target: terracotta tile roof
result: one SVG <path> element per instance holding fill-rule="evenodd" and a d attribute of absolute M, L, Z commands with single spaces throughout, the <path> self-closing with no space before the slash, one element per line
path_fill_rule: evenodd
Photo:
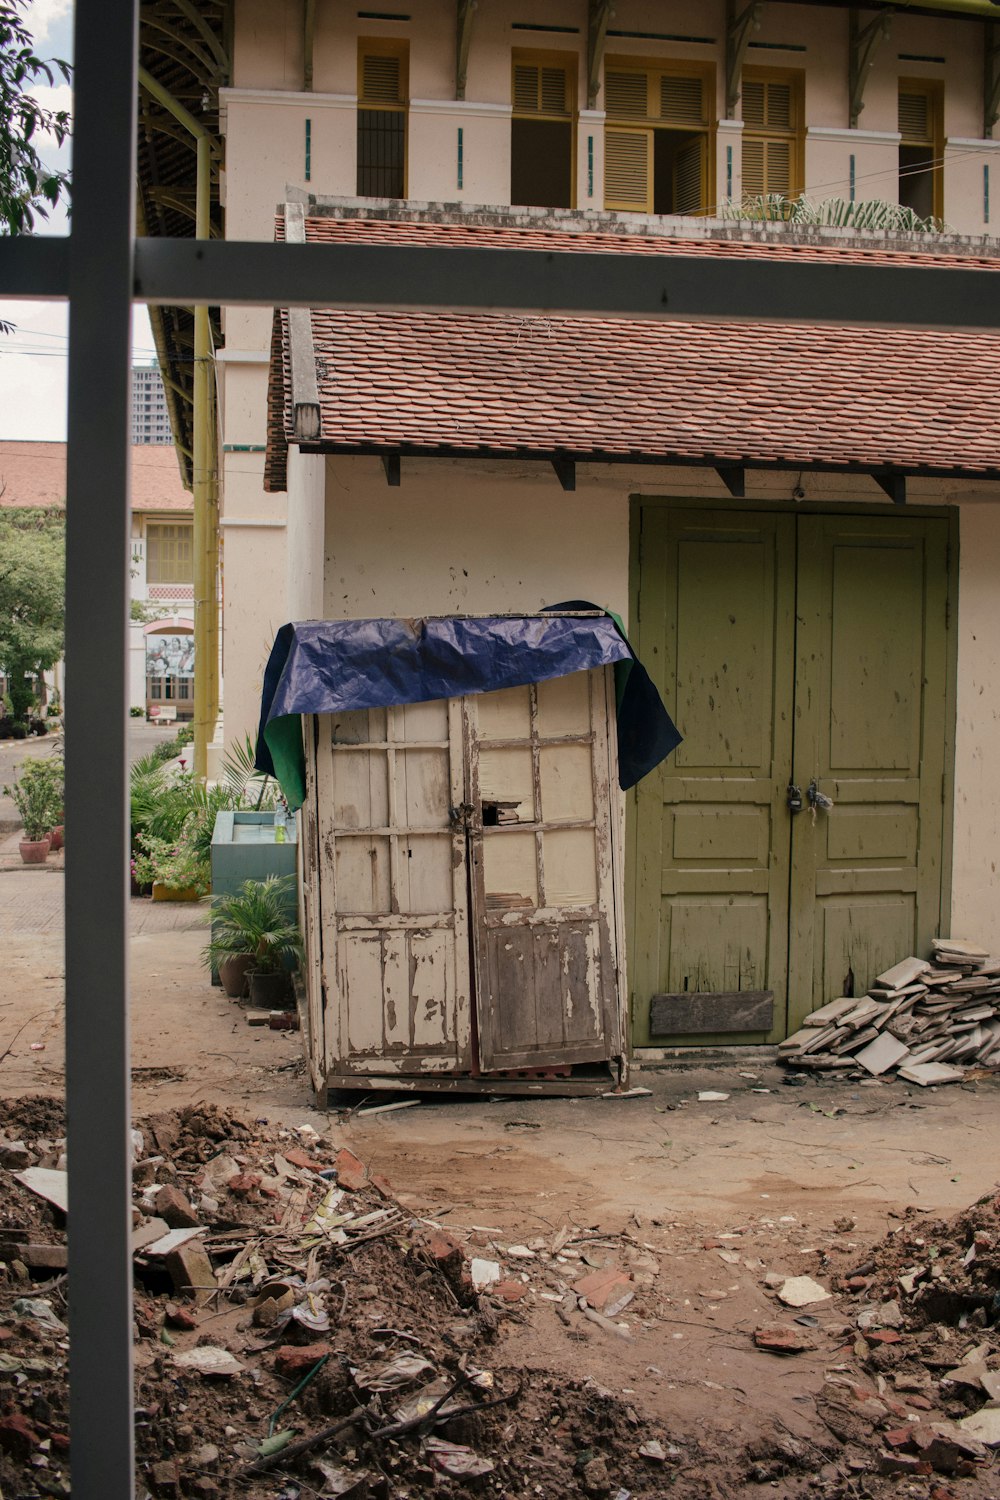
<path fill-rule="evenodd" d="M 62 509 L 65 505 L 66 479 L 66 443 L 7 440 L 0 443 L 0 508 L 29 508 Z M 193 498 L 182 486 L 175 448 L 170 444 L 157 445 L 134 445 L 131 450 L 132 511 L 191 511 Z"/>
<path fill-rule="evenodd" d="M 316 309 L 311 314 L 321 411 L 320 448 L 326 450 L 520 457 L 561 455 L 584 460 L 734 463 L 822 468 L 898 469 L 1000 477 L 1000 335 L 765 324 L 681 323 L 589 318 Z M 786 257 L 791 255 L 928 265 L 928 253 L 763 244 L 736 241 L 682 240 L 454 225 L 315 218 L 306 221 L 310 241 L 357 240 L 401 243 L 508 244 L 523 248 Z M 284 489 L 287 443 L 292 434 L 288 379 L 287 317 L 274 319 L 266 487 Z M 934 261 L 1000 268 L 1000 260 L 945 256 Z"/>

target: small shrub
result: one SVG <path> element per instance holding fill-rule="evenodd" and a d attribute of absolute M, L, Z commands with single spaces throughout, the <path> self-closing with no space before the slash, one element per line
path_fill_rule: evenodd
<path fill-rule="evenodd" d="M 132 705 L 129 710 L 131 718 L 144 718 L 146 711 L 144 707 L 140 705 Z"/>

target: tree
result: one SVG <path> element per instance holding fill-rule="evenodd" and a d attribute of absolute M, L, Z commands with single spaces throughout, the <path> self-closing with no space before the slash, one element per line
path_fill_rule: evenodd
<path fill-rule="evenodd" d="M 62 656 L 64 636 L 64 517 L 40 511 L 19 510 L 0 515 L 0 669 L 8 679 L 12 718 L 22 724 L 27 718 L 36 695 L 31 680 L 53 665 Z"/>
<path fill-rule="evenodd" d="M 71 131 L 69 112 L 45 108 L 29 90 L 43 80 L 53 87 L 57 72 L 69 83 L 72 71 L 67 63 L 58 59 L 46 62 L 35 53 L 32 37 L 22 17 L 27 0 L 0 0 L 0 235 L 32 232 L 36 219 L 46 219 L 50 211 L 69 190 L 69 173 L 47 168 L 33 143 L 37 134 L 48 133 L 61 146 Z"/>

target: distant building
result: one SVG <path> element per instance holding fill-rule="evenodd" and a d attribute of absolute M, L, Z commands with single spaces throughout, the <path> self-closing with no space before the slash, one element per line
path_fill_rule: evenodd
<path fill-rule="evenodd" d="M 172 442 L 172 437 L 163 383 L 158 364 L 154 361 L 147 365 L 134 365 L 131 372 L 131 442 L 136 445 L 167 444 Z"/>
<path fill-rule="evenodd" d="M 167 709 L 183 720 L 193 715 L 193 523 L 191 495 L 184 489 L 175 452 L 160 445 L 134 446 L 132 451 L 129 559 L 131 604 L 130 655 L 130 701 L 154 718 Z M 60 442 L 0 441 L 0 510 L 37 509 L 64 511 L 66 488 L 66 445 Z M 49 683 L 61 694 L 63 683 L 61 662 Z"/>

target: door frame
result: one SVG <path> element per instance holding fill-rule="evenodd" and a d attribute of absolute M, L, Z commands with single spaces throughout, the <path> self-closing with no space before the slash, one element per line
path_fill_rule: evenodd
<path fill-rule="evenodd" d="M 959 575 L 960 518 L 958 505 L 912 504 L 902 506 L 876 501 L 815 502 L 749 498 L 642 494 L 629 495 L 629 635 L 642 660 L 641 579 L 641 524 L 643 507 L 699 511 L 770 512 L 824 516 L 873 516 L 911 519 L 944 519 L 948 524 L 946 567 L 947 575 L 947 597 L 945 657 L 945 733 L 941 875 L 938 924 L 941 935 L 949 935 L 953 873 L 958 644 L 957 616 Z M 628 1051 L 657 1049 L 646 1042 L 638 1050 L 634 1043 L 638 999 L 634 986 L 638 943 L 639 893 L 639 867 L 637 833 L 637 788 L 627 793 L 624 870 L 628 1025 Z M 698 1043 L 687 1043 L 683 1050 L 697 1050 Z"/>

